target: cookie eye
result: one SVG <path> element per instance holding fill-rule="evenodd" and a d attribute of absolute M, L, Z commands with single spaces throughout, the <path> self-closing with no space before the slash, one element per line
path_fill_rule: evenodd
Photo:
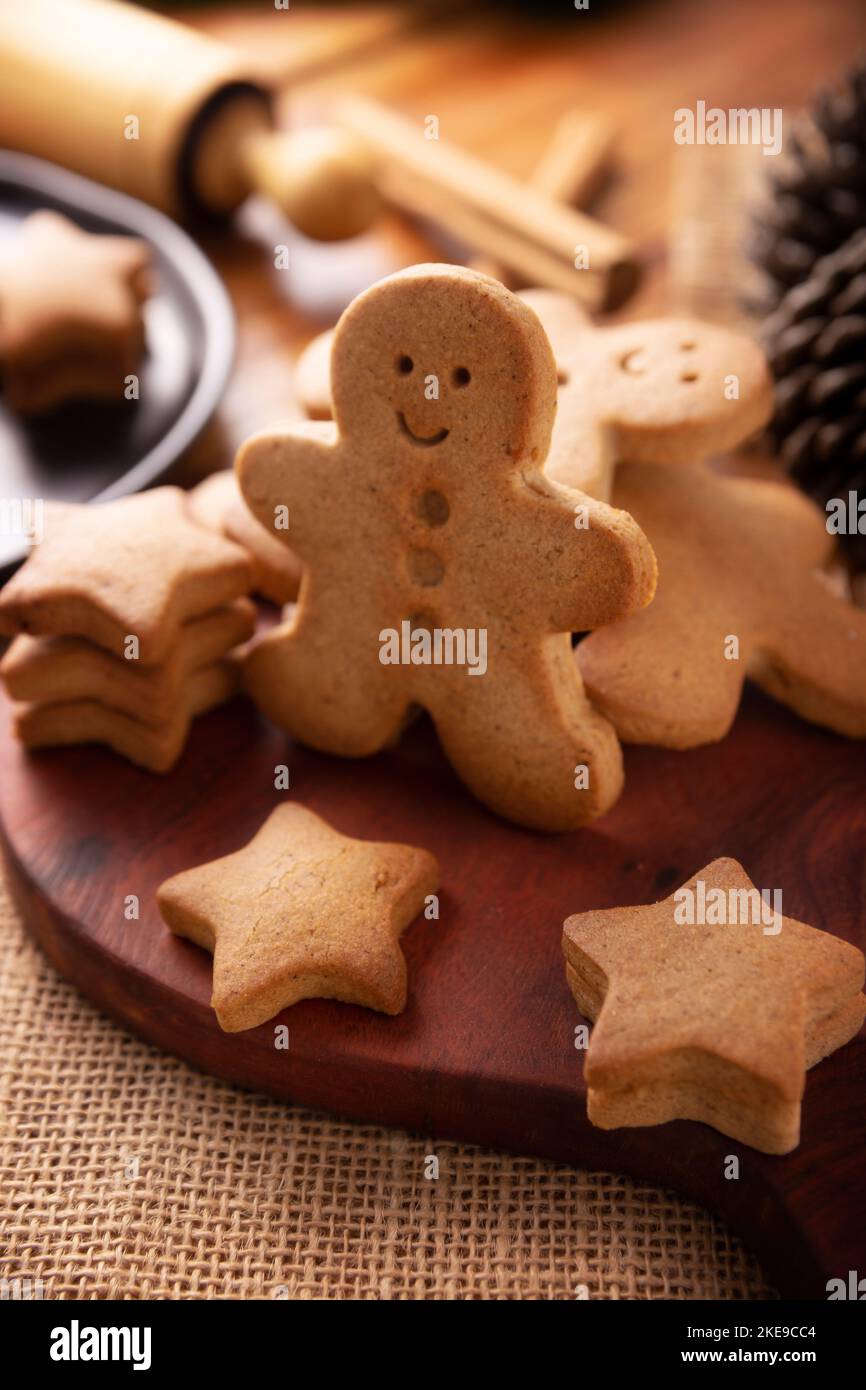
<path fill-rule="evenodd" d="M 397 358 L 396 365 L 396 370 L 403 375 L 408 375 L 413 371 L 414 363 L 411 357 L 404 354 Z"/>
<path fill-rule="evenodd" d="M 693 383 L 698 380 L 698 373 L 690 371 L 688 372 L 683 372 L 680 377 L 681 382 L 686 383 Z"/>
<path fill-rule="evenodd" d="M 453 381 L 455 386 L 460 387 L 468 385 L 471 380 L 471 374 L 467 368 L 460 366 L 455 369 L 453 373 Z"/>
<path fill-rule="evenodd" d="M 694 351 L 696 347 L 695 341 L 687 340 L 680 343 L 680 351 Z"/>

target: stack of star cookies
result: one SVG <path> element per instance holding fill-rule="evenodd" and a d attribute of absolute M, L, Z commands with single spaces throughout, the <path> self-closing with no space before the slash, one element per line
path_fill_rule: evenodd
<path fill-rule="evenodd" d="M 581 1013 L 595 1024 L 585 1063 L 589 1119 L 600 1128 L 659 1124 L 676 1119 L 700 1120 L 729 1136 L 769 1153 L 788 1153 L 798 1142 L 806 1070 L 857 1035 L 866 1012 L 863 953 L 848 942 L 781 914 L 781 890 L 758 890 L 737 861 L 719 858 L 666 899 L 650 905 L 583 912 L 566 919 L 563 938 L 567 980 Z"/>
<path fill-rule="evenodd" d="M 150 257 L 146 243 L 127 237 L 89 234 L 55 211 L 41 210 L 23 220 L 17 235 L 0 247 L 0 374 L 4 399 L 9 408 L 23 415 L 38 415 L 74 399 L 123 400 L 128 376 L 138 371 L 145 344 L 143 305 L 150 288 Z"/>
<path fill-rule="evenodd" d="M 15 704 L 13 717 L 16 735 L 29 747 L 100 742 L 133 762 L 154 772 L 169 771 L 184 748 L 192 719 L 236 694 L 240 677 L 232 653 L 254 630 L 256 612 L 248 599 L 250 568 L 245 552 L 230 541 L 200 529 L 188 520 L 183 492 L 167 487 L 101 506 L 46 505 L 43 535 L 24 565 L 0 593 L 0 634 L 15 638 L 0 665 L 0 674 Z"/>

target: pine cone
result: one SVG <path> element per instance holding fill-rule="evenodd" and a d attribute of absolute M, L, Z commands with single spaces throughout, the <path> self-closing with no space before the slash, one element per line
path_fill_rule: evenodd
<path fill-rule="evenodd" d="M 775 413 L 771 431 L 782 456 L 796 481 L 823 505 L 832 497 L 847 498 L 851 489 L 866 498 L 866 233 L 865 229 L 852 236 L 839 251 L 817 261 L 808 279 L 786 292 L 774 314 L 764 323 L 763 339 L 776 381 Z M 857 535 L 844 538 L 856 564 L 866 569 L 866 536 Z"/>
<path fill-rule="evenodd" d="M 866 58 L 861 58 L 834 87 L 822 91 L 813 107 L 785 139 L 785 153 L 777 159 L 769 178 L 767 203 L 753 217 L 752 257 L 767 276 L 768 307 L 773 308 L 787 289 L 809 276 L 818 258 L 839 248 L 852 234 L 866 224 Z"/>

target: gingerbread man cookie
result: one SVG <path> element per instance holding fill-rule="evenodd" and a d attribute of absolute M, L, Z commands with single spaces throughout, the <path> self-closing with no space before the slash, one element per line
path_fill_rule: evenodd
<path fill-rule="evenodd" d="M 723 475 L 704 467 L 691 470 L 686 481 L 678 468 L 634 465 L 618 468 L 614 493 L 615 505 L 627 508 L 646 531 L 659 557 L 659 583 L 655 600 L 647 612 L 631 615 L 583 640 L 575 655 L 590 697 L 626 741 L 687 748 L 723 738 L 733 724 L 746 677 L 805 718 L 853 738 L 866 737 L 866 613 L 832 591 L 820 569 L 832 555 L 833 540 L 817 507 L 791 485 Z"/>
<path fill-rule="evenodd" d="M 543 472 L 555 412 L 556 370 L 547 339 L 536 315 L 496 281 L 460 267 L 422 264 L 382 281 L 354 300 L 337 327 L 331 361 L 335 424 L 313 422 L 258 434 L 241 449 L 236 466 L 247 503 L 263 523 L 272 525 L 276 508 L 289 508 L 287 541 L 307 566 L 294 619 L 265 636 L 248 657 L 247 687 L 271 719 L 314 748 L 347 756 L 373 754 L 396 737 L 413 705 L 430 711 L 446 754 L 463 780 L 489 807 L 520 824 L 551 830 L 570 829 L 608 809 L 622 787 L 621 754 L 613 731 L 586 700 L 571 652 L 570 632 L 592 629 L 647 604 L 655 588 L 655 556 L 630 516 L 550 481 Z"/>
<path fill-rule="evenodd" d="M 553 479 L 610 501 L 616 463 L 691 464 L 734 447 L 762 427 L 772 415 L 772 381 L 761 347 L 744 335 L 698 321 L 666 319 L 595 328 L 575 301 L 555 291 L 531 290 L 520 295 L 539 316 L 551 342 L 559 374 L 558 414 L 546 470 Z"/>
<path fill-rule="evenodd" d="M 144 329 L 141 307 L 149 288 L 149 253 L 143 242 L 125 237 L 88 234 L 57 212 L 40 211 L 25 219 L 15 239 L 0 246 L 0 373 L 3 394 L 10 409 L 23 414 L 37 414 L 75 398 L 113 398 L 122 401 L 126 375 L 136 371 L 144 348 Z"/>
<path fill-rule="evenodd" d="M 737 861 L 719 858 L 660 903 L 579 913 L 565 921 L 563 943 L 568 983 L 582 1014 L 595 1022 L 585 1063 L 589 1119 L 601 1128 L 658 1124 L 678 1118 L 704 1121 L 727 1135 L 770 1153 L 787 1153 L 799 1140 L 800 1110 L 806 1070 L 854 1037 L 864 1021 L 864 956 L 849 943 L 781 914 L 780 889 L 758 891 Z"/>

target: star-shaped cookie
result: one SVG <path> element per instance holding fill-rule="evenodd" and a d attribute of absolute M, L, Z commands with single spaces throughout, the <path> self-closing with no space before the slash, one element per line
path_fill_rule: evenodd
<path fill-rule="evenodd" d="M 819 510 L 796 489 L 776 482 L 720 475 L 705 466 L 689 470 L 647 464 L 618 467 L 613 502 L 630 513 L 648 537 L 658 557 L 659 583 L 652 605 L 591 634 L 576 649 L 576 659 L 592 703 L 610 720 L 623 741 L 684 749 L 724 738 L 734 721 L 746 677 L 805 718 L 853 738 L 866 738 L 866 614 L 830 590 L 821 573 L 834 547 Z"/>
<path fill-rule="evenodd" d="M 257 612 L 251 600 L 242 599 L 184 623 L 178 643 L 161 664 L 151 666 L 117 657 L 80 637 L 33 637 L 23 634 L 14 640 L 0 662 L 0 678 L 13 700 L 39 706 L 92 700 L 148 725 L 158 726 L 172 720 L 191 674 L 219 662 L 254 634 Z"/>
<path fill-rule="evenodd" d="M 126 237 L 89 234 L 55 211 L 39 211 L 24 220 L 16 237 L 0 245 L 0 372 L 4 396 L 10 408 L 24 414 L 47 410 L 75 397 L 114 397 L 122 401 L 125 377 L 136 370 L 145 343 L 141 305 L 148 292 L 149 253 L 143 242 Z"/>
<path fill-rule="evenodd" d="M 247 846 L 229 856 L 179 874 L 163 884 L 158 891 L 159 908 L 169 928 L 214 953 L 212 1002 L 220 1025 L 228 1033 L 256 1027 L 299 1000 L 312 997 L 334 998 L 396 1015 L 405 1007 L 407 988 L 406 963 L 397 940 L 439 885 L 438 862 L 426 851 L 399 844 L 358 841 L 340 834 L 298 803 L 286 803 L 274 811 Z"/>
<path fill-rule="evenodd" d="M 710 864 L 669 897 L 656 904 L 581 913 L 566 919 L 563 940 L 567 979 L 581 1012 L 595 1023 L 585 1064 L 589 1119 L 601 1128 L 657 1124 L 676 1119 L 696 1119 L 768 1153 L 787 1153 L 799 1140 L 800 1107 L 806 1069 L 855 1036 L 865 1016 L 863 952 L 834 936 L 784 916 L 774 895 L 761 896 L 737 861 L 722 858 Z"/>
<path fill-rule="evenodd" d="M 187 516 L 185 494 L 179 488 L 165 487 L 103 505 L 46 504 L 44 537 L 0 594 L 0 636 L 22 634 L 82 636 L 119 656 L 125 656 L 124 643 L 129 634 L 139 638 L 138 658 L 145 665 L 161 661 L 178 640 L 183 622 L 224 605 L 249 591 L 251 579 L 248 558 L 239 546 L 194 524 Z"/>
<path fill-rule="evenodd" d="M 93 699 L 80 699 L 51 704 L 13 705 L 12 720 L 14 733 L 27 748 L 34 749 L 99 743 L 136 765 L 155 773 L 167 773 L 174 767 L 183 752 L 193 720 L 235 696 L 240 689 L 240 673 L 237 661 L 226 658 L 183 676 L 171 712 L 161 721 L 145 723 L 120 710 Z"/>

